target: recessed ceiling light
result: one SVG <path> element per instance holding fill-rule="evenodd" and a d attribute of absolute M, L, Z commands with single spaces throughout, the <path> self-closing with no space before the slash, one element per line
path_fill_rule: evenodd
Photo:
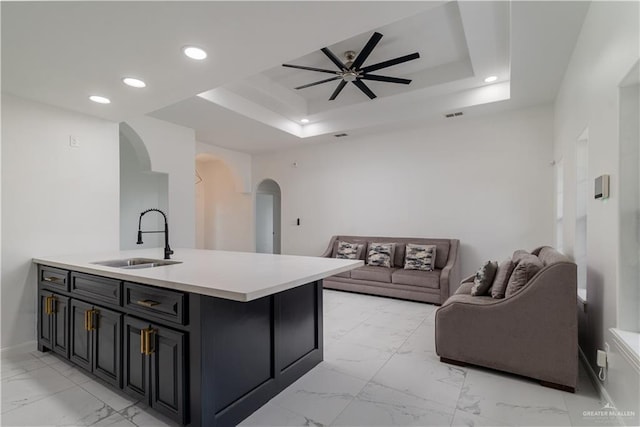
<path fill-rule="evenodd" d="M 146 87 L 146 83 L 142 80 L 130 77 L 126 77 L 122 79 L 123 83 L 129 86 L 136 88 L 142 88 Z"/>
<path fill-rule="evenodd" d="M 94 102 L 104 104 L 108 104 L 111 102 L 110 99 L 107 98 L 102 96 L 95 95 L 91 95 L 90 97 L 89 95 L 89 99 Z"/>
<path fill-rule="evenodd" d="M 497 76 L 490 76 L 486 78 L 483 80 L 487 83 L 490 83 L 496 81 L 498 79 Z"/>
<path fill-rule="evenodd" d="M 309 119 L 305 118 L 301 119 L 300 122 L 304 124 L 309 123 Z"/>
<path fill-rule="evenodd" d="M 207 53 L 202 49 L 197 47 L 192 46 L 188 46 L 183 48 L 183 50 L 184 54 L 190 58 L 197 60 L 202 60 L 206 58 L 207 57 Z"/>

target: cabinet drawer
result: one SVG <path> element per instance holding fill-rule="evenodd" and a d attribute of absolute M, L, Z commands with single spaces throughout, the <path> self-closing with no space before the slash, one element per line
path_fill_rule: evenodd
<path fill-rule="evenodd" d="M 69 271 L 46 266 L 39 266 L 38 275 L 39 273 L 39 281 L 42 287 L 46 287 L 50 289 L 55 289 L 68 292 L 69 290 Z"/>
<path fill-rule="evenodd" d="M 121 282 L 117 280 L 73 272 L 71 276 L 71 292 L 83 296 L 99 301 L 117 305 L 121 305 Z"/>
<path fill-rule="evenodd" d="M 185 324 L 186 299 L 184 293 L 148 286 L 132 283 L 124 282 L 124 306 L 129 309 L 142 314 L 147 317 Z"/>

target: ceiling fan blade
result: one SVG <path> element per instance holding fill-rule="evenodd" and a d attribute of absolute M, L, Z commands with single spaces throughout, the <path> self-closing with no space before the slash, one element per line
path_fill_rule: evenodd
<path fill-rule="evenodd" d="M 383 35 L 375 31 L 374 33 L 354 61 L 352 65 L 352 69 L 359 69 L 361 65 L 365 62 L 367 58 L 383 36 Z"/>
<path fill-rule="evenodd" d="M 296 90 L 298 89 L 302 89 L 317 85 L 331 81 L 336 80 L 341 78 L 341 76 L 337 76 L 335 77 L 334 77 L 319 81 L 301 86 L 295 88 Z"/>
<path fill-rule="evenodd" d="M 412 80 L 408 79 L 400 78 L 386 76 L 367 74 L 362 75 L 358 78 L 365 80 L 371 80 L 385 82 L 403 84 L 410 84 Z"/>
<path fill-rule="evenodd" d="M 336 88 L 329 99 L 330 101 L 335 99 L 339 94 L 345 86 L 347 82 L 344 80 L 342 80 Z"/>
<path fill-rule="evenodd" d="M 347 69 L 346 65 L 334 54 L 329 49 L 325 47 L 320 50 L 342 71 L 343 69 Z"/>
<path fill-rule="evenodd" d="M 371 99 L 377 98 L 376 97 L 376 96 L 369 88 L 365 83 L 360 80 L 355 80 L 351 82 L 355 85 L 364 93 Z"/>
<path fill-rule="evenodd" d="M 283 68 L 284 67 L 299 69 L 313 71 L 326 73 L 333 74 L 338 74 L 338 72 L 336 71 L 329 70 L 312 67 L 303 66 L 288 64 L 282 64 Z"/>
<path fill-rule="evenodd" d="M 361 71 L 364 73 L 366 73 L 395 65 L 416 59 L 420 57 L 419 53 L 417 52 L 412 54 L 411 54 L 400 57 L 362 68 Z"/>

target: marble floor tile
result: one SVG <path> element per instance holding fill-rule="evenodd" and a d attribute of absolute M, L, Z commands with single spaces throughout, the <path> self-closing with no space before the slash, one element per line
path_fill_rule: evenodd
<path fill-rule="evenodd" d="M 511 425 L 534 426 L 555 426 L 572 425 L 563 396 L 565 392 L 541 386 L 534 381 L 523 378 L 503 374 L 487 370 L 468 369 L 464 384 L 457 406 L 459 410 Z"/>
<path fill-rule="evenodd" d="M 2 414 L 2 424 L 8 426 L 33 426 L 42 425 L 65 426 L 87 426 L 92 425 L 115 414 L 113 409 L 78 386 L 74 387 L 49 396 L 30 404 Z"/>
<path fill-rule="evenodd" d="M 49 364 L 49 366 L 73 382 L 79 385 L 87 382 L 92 380 L 93 378 L 89 373 L 78 367 L 74 365 L 70 362 L 59 359 L 57 362 Z"/>
<path fill-rule="evenodd" d="M 383 385 L 451 408 L 451 414 L 456 406 L 465 378 L 465 370 L 440 363 L 434 363 L 413 355 L 395 354 L 375 376 L 372 381 Z"/>
<path fill-rule="evenodd" d="M 149 409 L 148 405 L 141 403 L 137 403 L 118 412 L 127 420 L 139 427 L 178 427 L 180 425 L 154 411 Z"/>
<path fill-rule="evenodd" d="M 471 413 L 460 410 L 456 410 L 454 414 L 453 420 L 450 427 L 512 427 L 508 424 L 492 420 Z"/>
<path fill-rule="evenodd" d="M 365 385 L 366 381 L 326 368 L 321 364 L 309 372 L 278 395 L 272 399 L 273 403 L 295 412 L 320 424 L 329 425 L 347 406 Z"/>
<path fill-rule="evenodd" d="M 435 333 L 433 325 L 423 321 L 396 352 L 399 354 L 409 354 L 422 355 L 426 357 L 434 355 L 435 351 Z"/>
<path fill-rule="evenodd" d="M 79 385 L 85 390 L 111 407 L 118 411 L 122 410 L 138 402 L 138 400 L 131 397 L 122 392 L 117 392 L 112 388 L 107 386 L 98 380 L 92 379 Z"/>
<path fill-rule="evenodd" d="M 132 423 L 128 420 L 122 415 L 118 413 L 112 415 L 101 420 L 94 424 L 91 424 L 91 427 L 136 427 L 136 425 Z"/>
<path fill-rule="evenodd" d="M 354 328 L 343 336 L 340 340 L 345 340 L 355 344 L 359 344 L 387 351 L 394 351 L 401 346 L 412 333 L 413 329 L 405 324 L 399 325 L 390 325 L 382 326 L 364 322 Z"/>
<path fill-rule="evenodd" d="M 277 426 L 301 426 L 322 427 L 323 425 L 311 419 L 298 414 L 274 403 L 269 402 L 240 423 L 238 426 L 254 427 Z"/>
<path fill-rule="evenodd" d="M 46 397 L 67 389 L 74 387 L 74 383 L 49 366 L 45 366 L 40 368 L 2 380 L 2 413 L 14 410 L 20 407 L 30 404 Z"/>
<path fill-rule="evenodd" d="M 324 360 L 324 365 L 333 369 L 367 381 L 371 379 L 379 370 L 393 355 L 394 351 L 374 348 L 345 340 L 334 343 L 325 347 Z"/>
<path fill-rule="evenodd" d="M 47 365 L 45 362 L 29 354 L 14 354 L 10 355 L 3 355 L 0 361 L 0 376 L 2 380 L 40 368 L 41 368 Z"/>
<path fill-rule="evenodd" d="M 336 426 L 448 426 L 452 420 L 453 409 L 432 401 L 425 400 L 375 383 L 370 382 L 365 387 L 338 417 L 332 424 Z"/>

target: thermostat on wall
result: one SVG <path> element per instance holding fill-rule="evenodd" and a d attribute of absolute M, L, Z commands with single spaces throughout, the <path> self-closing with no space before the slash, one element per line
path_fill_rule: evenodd
<path fill-rule="evenodd" d="M 605 199 L 609 198 L 609 175 L 601 175 L 595 179 L 595 184 L 594 199 Z"/>

